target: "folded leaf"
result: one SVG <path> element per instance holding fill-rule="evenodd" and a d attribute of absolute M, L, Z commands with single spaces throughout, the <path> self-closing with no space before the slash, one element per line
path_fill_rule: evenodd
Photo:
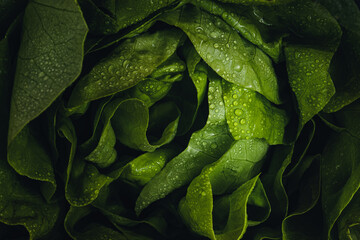
<path fill-rule="evenodd" d="M 225 228 L 217 233 L 215 233 L 213 229 L 212 216 L 213 207 L 212 190 L 210 180 L 204 169 L 203 175 L 198 177 L 193 180 L 188 189 L 186 197 L 180 202 L 179 206 L 180 212 L 185 221 L 188 223 L 192 230 L 199 234 L 207 237 L 213 240 L 220 240 L 241 239 L 247 228 L 247 203 L 249 196 L 254 188 L 259 177 L 257 176 L 246 182 L 229 195 L 229 216 Z M 207 171 L 211 172 L 209 167 Z"/>
<path fill-rule="evenodd" d="M 121 177 L 126 180 L 137 184 L 141 186 L 149 182 L 157 173 L 161 171 L 161 170 L 169 160 L 173 158 L 178 152 L 177 148 L 173 146 L 168 147 L 160 148 L 152 152 L 145 153 L 132 160 L 125 166 Z"/>
<path fill-rule="evenodd" d="M 172 141 L 176 134 L 180 114 L 175 104 L 170 102 L 166 103 L 163 103 L 153 107 L 153 111 L 149 113 L 149 110 L 143 102 L 137 99 L 128 99 L 124 100 L 120 98 L 109 105 L 109 111 L 114 111 L 113 116 L 111 120 L 117 139 L 124 144 L 132 148 L 144 151 L 149 151 L 151 152 L 160 147 Z M 163 130 L 160 136 L 153 136 L 154 139 L 148 139 L 148 128 L 157 130 L 158 134 L 161 128 Z"/>
<path fill-rule="evenodd" d="M 199 174 L 204 166 L 217 160 L 230 146 L 233 140 L 229 133 L 226 125 L 224 104 L 221 97 L 222 96 L 221 81 L 216 77 L 212 77 L 209 84 L 208 97 L 209 105 L 214 105 L 214 108 L 209 108 L 209 116 L 206 125 L 200 130 L 193 133 L 186 149 L 167 164 L 160 173 L 153 178 L 142 190 L 136 202 L 135 210 L 138 214 L 145 208 L 153 202 L 159 199 L 163 198 L 174 190 L 190 182 L 195 176 Z"/>

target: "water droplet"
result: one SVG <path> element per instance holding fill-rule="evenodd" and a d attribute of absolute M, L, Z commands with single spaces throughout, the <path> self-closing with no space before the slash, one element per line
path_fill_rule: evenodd
<path fill-rule="evenodd" d="M 236 109 L 234 113 L 235 113 L 235 115 L 239 116 L 243 114 L 243 111 L 240 109 Z"/>
<path fill-rule="evenodd" d="M 246 122 L 246 120 L 245 119 L 241 119 L 240 122 L 241 124 L 245 124 Z"/>

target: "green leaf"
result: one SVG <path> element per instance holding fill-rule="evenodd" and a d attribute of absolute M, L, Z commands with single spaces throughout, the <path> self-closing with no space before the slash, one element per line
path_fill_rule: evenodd
<path fill-rule="evenodd" d="M 258 180 L 258 176 L 246 182 L 228 196 L 229 206 L 229 216 L 227 220 L 226 225 L 222 230 L 216 233 L 213 228 L 213 221 L 212 217 L 213 205 L 211 181 L 207 173 L 211 173 L 211 168 L 205 168 L 201 175 L 193 180 L 188 189 L 186 197 L 182 199 L 179 205 L 180 212 L 183 218 L 191 228 L 194 231 L 199 234 L 214 240 L 229 239 L 241 239 L 247 228 L 247 203 L 249 196 L 253 190 Z"/>
<path fill-rule="evenodd" d="M 248 225 L 253 227 L 258 225 L 264 222 L 269 218 L 271 211 L 271 206 L 265 190 L 263 185 L 260 179 L 259 179 L 249 197 L 247 204 L 248 212 L 247 211 L 248 219 Z"/>
<path fill-rule="evenodd" d="M 339 111 L 334 114 L 336 120 L 336 124 L 341 127 L 347 130 L 350 134 L 359 139 L 360 139 L 360 128 L 358 123 L 358 119 L 360 119 L 360 101 L 356 101 L 351 104 L 345 107 Z"/>
<path fill-rule="evenodd" d="M 82 13 L 75 1 L 69 0 L 57 2 L 46 0 L 33 0 L 27 5 L 23 21 L 23 35 L 17 61 L 17 66 L 12 96 L 11 105 L 9 135 L 9 143 L 13 140 L 18 133 L 32 120 L 45 110 L 79 75 L 82 67 L 83 55 L 83 47 L 84 41 L 87 31 L 87 27 L 82 17 Z"/>
<path fill-rule="evenodd" d="M 143 81 L 140 82 L 135 86 L 129 90 L 129 95 L 132 97 L 137 98 L 145 102 L 145 104 L 149 107 L 166 96 L 172 88 L 174 82 L 181 81 L 183 77 L 183 73 L 186 68 L 185 63 L 175 54 L 174 54 L 163 63 L 150 75 Z"/>
<path fill-rule="evenodd" d="M 344 210 L 341 214 L 338 220 L 339 238 L 341 240 L 351 240 L 358 239 L 360 235 L 359 233 L 360 217 L 360 191 L 358 190 L 349 204 Z"/>
<path fill-rule="evenodd" d="M 189 75 L 197 91 L 197 105 L 196 109 L 198 109 L 203 100 L 205 96 L 206 91 L 207 81 L 208 70 L 206 65 L 202 60 L 200 56 L 196 51 L 196 50 L 192 45 L 188 44 L 187 46 L 186 44 L 184 51 L 185 51 L 186 63 Z"/>
<path fill-rule="evenodd" d="M 106 58 L 102 59 L 90 72 L 90 73 L 80 80 L 72 92 L 69 102 L 69 107 L 72 108 L 85 104 L 89 102 L 127 89 L 134 86 L 141 81 L 142 81 L 174 53 L 182 37 L 181 31 L 174 29 L 165 29 L 152 33 L 145 33 L 134 38 L 125 40 Z"/>
<path fill-rule="evenodd" d="M 291 159 L 293 154 L 294 144 L 290 145 L 284 145 L 278 146 L 272 151 L 274 151 L 270 159 L 270 164 L 269 169 L 264 175 L 262 179 L 266 193 L 267 193 L 272 209 L 269 221 L 270 222 L 279 224 L 288 213 L 288 196 L 284 187 L 283 178 L 284 173 L 286 169 L 291 162 Z"/>
<path fill-rule="evenodd" d="M 40 192 L 39 186 L 35 182 L 31 182 L 27 179 L 20 176 L 15 172 L 11 168 L 6 162 L 6 160 L 1 153 L 0 160 L 0 221 L 10 225 L 23 225 L 28 231 L 31 239 L 37 239 L 45 235 L 52 230 L 59 214 L 60 209 L 58 203 L 47 203 Z"/>
<path fill-rule="evenodd" d="M 176 105 L 171 102 L 163 103 L 154 106 L 150 112 L 145 103 L 137 99 L 128 99 L 124 100 L 120 98 L 113 101 L 109 106 L 109 112 L 113 111 L 113 116 L 111 121 L 117 138 L 123 144 L 135 149 L 152 152 L 157 148 L 169 143 L 175 137 L 179 119 L 180 113 Z M 157 136 L 161 130 L 162 130 L 161 136 Z M 152 133 L 157 133 L 157 135 L 151 134 Z"/>
<path fill-rule="evenodd" d="M 335 88 L 328 71 L 333 52 L 300 45 L 288 45 L 285 49 L 286 62 L 290 85 L 297 99 L 300 118 L 300 129 L 316 114 L 323 109 L 335 92 Z"/>
<path fill-rule="evenodd" d="M 247 11 L 250 11 L 250 9 L 242 8 L 242 6 L 237 6 L 221 4 L 213 1 L 207 0 L 203 1 L 197 0 L 196 1 L 192 1 L 192 3 L 210 13 L 218 16 L 222 18 L 225 22 L 238 31 L 241 35 L 243 37 L 261 49 L 271 57 L 275 60 L 275 62 L 279 61 L 280 54 L 281 50 L 281 38 L 276 40 L 275 42 L 266 42 L 262 36 L 260 30 L 256 24 L 252 22 L 249 18 L 245 16 Z"/>
<path fill-rule="evenodd" d="M 265 140 L 257 139 L 251 139 L 247 140 L 239 140 L 234 142 L 227 152 L 224 153 L 219 160 L 205 167 L 199 177 L 201 178 L 204 173 L 210 180 L 213 195 L 219 195 L 231 192 L 250 179 L 257 175 L 260 171 L 262 165 L 262 161 L 268 149 L 268 145 Z"/>
<path fill-rule="evenodd" d="M 84 158 L 86 160 L 92 162 L 98 166 L 98 167 L 103 168 L 110 166 L 115 161 L 117 157 L 117 153 L 115 149 L 114 148 L 116 141 L 116 137 L 113 129 L 110 123 L 108 123 L 104 128 L 102 134 L 96 147 L 91 153 Z"/>
<path fill-rule="evenodd" d="M 8 147 L 8 162 L 18 174 L 29 177 L 29 178 L 43 182 L 42 184 L 44 196 L 48 202 L 52 196 L 55 192 L 57 185 L 55 179 L 55 175 L 53 167 L 53 160 L 50 155 L 47 149 L 48 146 L 41 143 L 31 132 L 29 125 L 28 125 L 18 134 Z"/>
<path fill-rule="evenodd" d="M 134 211 L 127 206 L 129 200 L 133 200 L 136 194 L 138 194 L 137 189 L 132 188 L 131 185 L 128 185 L 118 181 L 114 182 L 102 190 L 97 199 L 93 202 L 93 206 L 100 210 L 100 211 L 118 230 L 126 235 L 126 230 L 135 229 L 142 234 L 149 235 L 153 234 L 157 236 L 160 234 L 162 235 L 166 235 L 167 223 L 165 219 L 165 215 L 163 209 L 157 209 L 147 216 L 143 218 L 139 218 L 135 216 Z M 122 194 L 127 191 L 127 199 L 122 198 Z"/>
<path fill-rule="evenodd" d="M 84 219 L 89 218 L 89 216 L 94 210 L 89 207 L 79 207 L 81 208 L 71 206 L 66 216 L 64 225 L 67 232 L 73 239 L 78 240 L 97 240 L 95 239 L 104 240 L 109 240 L 114 239 L 125 240 L 127 239 L 124 235 L 117 231 L 113 229 L 103 225 L 99 223 L 91 223 L 91 222 L 79 229 L 78 225 L 80 221 L 84 221 Z"/>
<path fill-rule="evenodd" d="M 295 240 L 298 239 L 313 239 L 313 240 L 321 238 L 321 231 L 318 226 L 317 223 L 318 218 L 313 216 L 310 211 L 315 207 L 320 197 L 321 184 L 320 183 L 320 156 L 317 155 L 306 158 L 302 163 L 302 167 L 298 167 L 296 173 L 293 173 L 296 179 L 300 174 L 301 181 L 297 182 L 297 185 L 292 185 L 291 187 L 297 188 L 298 193 L 294 202 L 295 206 L 289 206 L 296 209 L 284 219 L 282 223 L 283 239 Z"/>
<path fill-rule="evenodd" d="M 341 27 L 343 34 L 340 44 L 330 67 L 331 74 L 335 84 L 336 90 L 335 94 L 331 99 L 323 111 L 330 112 L 335 112 L 354 101 L 360 97 L 360 72 L 358 67 L 360 62 L 360 48 L 358 43 L 360 40 L 360 12 L 358 6 L 356 5 L 356 1 L 350 0 L 320 0 L 319 2 L 327 8 L 336 18 Z"/>
<path fill-rule="evenodd" d="M 340 132 L 342 133 L 332 135 L 323 151 L 323 158 L 321 167 L 322 187 L 322 204 L 325 223 L 325 228 L 327 237 L 331 237 L 331 232 L 337 219 L 351 200 L 360 187 L 360 177 L 358 173 L 360 170 L 359 158 L 360 140 L 350 135 L 346 132 Z"/>
<path fill-rule="evenodd" d="M 121 177 L 126 180 L 130 182 L 136 183 L 138 185 L 143 186 L 153 178 L 157 173 L 161 171 L 161 170 L 169 160 L 173 158 L 179 151 L 175 146 L 171 146 L 167 147 L 157 149 L 153 152 L 145 153 L 132 160 L 125 166 Z"/>
<path fill-rule="evenodd" d="M 258 93 L 238 86 L 228 82 L 224 81 L 222 82 L 223 92 L 223 97 L 225 105 L 227 122 L 230 131 L 235 140 L 241 139 L 258 138 L 263 138 L 267 140 L 269 144 L 281 144 L 285 141 L 283 139 L 284 137 L 285 127 L 288 121 L 285 111 L 279 109 L 274 106 L 266 99 Z M 210 104 L 210 108 L 215 107 Z"/>
<path fill-rule="evenodd" d="M 211 68 L 218 74 L 226 80 L 242 87 L 250 89 L 258 92 L 274 103 L 280 103 L 278 92 L 278 88 L 277 79 L 272 64 L 271 59 L 261 50 L 257 48 L 246 40 L 240 37 L 238 33 L 217 16 L 211 15 L 193 6 L 184 6 L 183 8 L 163 15 L 161 20 L 169 24 L 174 25 L 182 29 L 188 36 L 198 53 Z M 190 22 L 189 19 L 195 19 Z"/>
<path fill-rule="evenodd" d="M 141 0 L 136 2 L 130 1 L 110 1 L 112 4 L 104 4 L 103 1 L 81 0 L 79 2 L 84 13 L 84 15 L 92 34 L 105 34 L 107 35 L 116 33 L 120 30 L 125 28 L 154 15 L 165 8 L 169 8 L 176 4 L 177 0 L 162 1 L 156 0 L 151 1 L 145 0 Z"/>
<path fill-rule="evenodd" d="M 213 239 L 239 239 L 246 229 L 247 223 L 242 226 L 241 222 L 247 222 L 247 216 L 241 215 L 244 213 L 238 213 L 234 210 L 232 201 L 239 201 L 241 208 L 247 208 L 240 204 L 245 204 L 249 201 L 252 206 L 261 206 L 263 199 L 263 190 L 260 182 L 256 190 L 255 195 L 251 197 L 247 196 L 245 201 L 236 193 L 238 188 L 259 173 L 262 164 L 262 160 L 267 152 L 268 145 L 264 140 L 256 139 L 240 140 L 233 143 L 229 150 L 217 161 L 207 166 L 202 170 L 201 174 L 194 179 L 189 186 L 185 200 L 180 201 L 180 212 L 193 231 Z M 227 226 L 215 237 L 214 235 L 213 219 L 225 214 L 221 219 L 226 222 L 228 216 Z M 232 192 L 236 191 L 228 196 L 224 197 L 225 202 L 218 204 L 219 210 L 213 208 L 213 195 L 219 195 Z M 256 218 L 248 223 L 252 225 L 258 224 L 263 219 L 255 220 Z M 234 234 L 233 238 L 228 238 L 230 234 Z M 242 230 L 236 234 L 237 228 Z M 268 204 L 265 196 L 265 205 Z M 251 190 L 252 192 L 255 187 L 254 185 Z M 255 182 L 258 180 L 256 176 Z M 212 215 L 214 210 L 214 218 Z M 265 215 L 269 215 L 268 211 Z M 257 211 L 261 210 L 258 207 Z M 236 219 L 239 223 L 234 221 Z"/>
<path fill-rule="evenodd" d="M 58 203 L 53 202 L 49 204 L 44 198 L 40 183 L 25 177 L 23 177 L 16 173 L 12 167 L 7 163 L 7 138 L 10 103 L 10 97 L 11 77 L 13 74 L 14 66 L 12 66 L 13 60 L 13 55 L 16 49 L 15 40 L 19 18 L 10 27 L 5 37 L 0 42 L 0 133 L 0 222 L 10 225 L 19 225 L 24 226 L 29 233 L 26 237 L 33 239 L 37 239 L 44 236 L 52 230 L 58 218 L 60 209 Z M 10 237 L 5 235 L 5 240 Z M 6 228 L 6 235 L 9 229 Z M 17 237 L 24 238 L 23 235 Z M 18 149 L 20 152 L 24 149 Z"/>
<path fill-rule="evenodd" d="M 92 164 L 77 156 L 76 157 L 77 139 L 74 127 L 71 121 L 65 117 L 61 117 L 58 123 L 58 132 L 70 142 L 70 150 L 68 159 L 68 164 L 66 172 L 65 192 L 65 196 L 68 202 L 73 206 L 81 207 L 89 204 L 96 199 L 101 188 L 113 181 L 119 174 L 121 167 L 116 167 L 107 175 L 103 174 Z"/>
<path fill-rule="evenodd" d="M 153 202 L 159 199 L 163 198 L 174 190 L 190 182 L 195 176 L 199 174 L 204 166 L 217 160 L 230 146 L 233 141 L 233 139 L 228 131 L 225 118 L 225 113 L 224 104 L 222 100 L 222 92 L 220 78 L 212 76 L 209 86 L 208 97 L 209 105 L 213 104 L 215 107 L 209 110 L 209 116 L 206 125 L 200 130 L 193 133 L 186 149 L 167 164 L 160 173 L 153 178 L 142 190 L 136 202 L 135 210 L 138 214 L 145 208 Z"/>
<path fill-rule="evenodd" d="M 328 10 L 317 1 L 305 0 L 301 1 L 293 1 L 288 4 L 280 5 L 275 8 L 276 14 L 279 18 L 278 21 L 287 28 L 288 34 L 291 34 L 287 41 L 293 44 L 302 45 L 318 48 L 334 52 L 337 48 L 339 44 L 342 32 L 338 23 L 334 16 L 330 14 Z"/>

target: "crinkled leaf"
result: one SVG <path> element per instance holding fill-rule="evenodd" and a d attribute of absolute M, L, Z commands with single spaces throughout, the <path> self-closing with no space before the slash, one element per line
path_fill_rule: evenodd
<path fill-rule="evenodd" d="M 188 72 L 190 79 L 185 76 L 184 80 L 174 86 L 173 90 L 169 93 L 168 97 L 176 102 L 179 107 L 181 111 L 181 115 L 179 123 L 178 135 L 183 135 L 188 132 L 191 127 L 192 127 L 197 115 L 200 106 L 205 96 L 207 88 L 208 66 L 203 62 L 191 43 L 187 42 L 183 48 L 184 53 Z"/>
<path fill-rule="evenodd" d="M 278 88 L 277 79 L 270 59 L 264 52 L 247 41 L 238 35 L 238 33 L 218 17 L 210 14 L 192 6 L 184 6 L 183 8 L 164 15 L 161 19 L 169 24 L 174 25 L 182 29 L 188 36 L 199 54 L 212 69 L 226 80 L 241 86 L 258 92 L 274 103 L 280 103 L 278 92 Z M 189 21 L 191 19 L 195 20 Z"/>
<path fill-rule="evenodd" d="M 93 164 L 89 163 L 83 159 L 76 156 L 77 140 L 76 134 L 74 128 L 71 121 L 67 118 L 64 117 L 60 119 L 58 125 L 58 129 L 59 133 L 63 136 L 69 141 L 70 145 L 70 150 L 68 160 L 68 164 L 66 172 L 65 196 L 69 203 L 73 206 L 79 207 L 84 206 L 89 204 L 96 199 L 98 195 L 101 188 L 113 181 L 119 174 L 120 168 L 115 167 L 109 175 L 102 174 Z"/>
<path fill-rule="evenodd" d="M 181 39 L 182 35 L 181 31 L 174 29 L 165 29 L 152 33 L 145 33 L 134 38 L 128 39 L 123 42 L 107 57 L 101 60 L 85 77 L 81 79 L 75 87 L 71 95 L 69 102 L 69 108 L 77 107 L 91 101 L 120 92 L 134 86 L 141 81 L 142 81 L 156 69 L 161 64 L 174 53 Z"/>
<path fill-rule="evenodd" d="M 207 11 L 212 14 L 219 16 L 228 24 L 235 29 L 245 38 L 249 41 L 254 44 L 261 49 L 270 56 L 277 62 L 279 59 L 281 51 L 281 38 L 276 40 L 275 42 L 266 42 L 262 36 L 260 30 L 248 17 L 244 16 L 246 12 L 251 10 L 246 8 L 243 9 L 240 5 L 235 8 L 231 5 L 226 5 L 218 3 L 213 1 L 207 0 L 195 0 L 197 1 L 192 1 L 195 5 Z"/>
<path fill-rule="evenodd" d="M 241 239 L 247 228 L 247 202 L 251 193 L 255 186 L 258 179 L 258 175 L 252 179 L 247 181 L 228 196 L 224 196 L 229 198 L 229 216 L 227 220 L 226 225 L 222 230 L 215 233 L 213 226 L 213 221 L 212 216 L 213 206 L 212 191 L 210 179 L 206 172 L 211 173 L 210 168 L 206 168 L 201 175 L 193 180 L 188 189 L 186 197 L 180 202 L 179 206 L 180 212 L 183 218 L 191 228 L 194 231 L 199 234 L 214 240 L 218 240 L 222 239 L 226 240 L 235 239 Z"/>
<path fill-rule="evenodd" d="M 109 107 L 111 107 L 116 110 L 111 120 L 117 139 L 124 144 L 132 148 L 144 151 L 153 151 L 157 148 L 170 142 L 175 137 L 177 129 L 180 114 L 176 105 L 170 102 L 164 103 L 154 106 L 150 112 L 145 103 L 140 100 L 132 98 L 124 100 L 120 99 L 115 100 Z M 159 136 L 149 134 L 148 128 L 156 130 L 157 135 L 162 130 Z"/>
<path fill-rule="evenodd" d="M 137 98 L 145 102 L 145 104 L 149 107 L 166 96 L 172 88 L 174 82 L 181 81 L 183 77 L 183 72 L 186 68 L 184 62 L 175 54 L 174 54 L 162 64 L 149 76 L 145 80 L 140 82 L 135 86 L 129 90 L 129 95 L 132 97 Z"/>
<path fill-rule="evenodd" d="M 142 190 L 137 200 L 135 209 L 138 214 L 145 208 L 153 202 L 159 199 L 163 198 L 174 190 L 190 182 L 196 175 L 200 173 L 203 167 L 208 164 L 217 160 L 230 146 L 233 140 L 229 133 L 226 125 L 224 104 L 222 100 L 222 92 L 220 79 L 213 77 L 209 84 L 209 88 L 208 95 L 209 105 L 214 104 L 215 108 L 209 110 L 209 116 L 206 125 L 199 131 L 193 133 L 186 149 L 167 164 L 160 173 L 153 178 Z"/>

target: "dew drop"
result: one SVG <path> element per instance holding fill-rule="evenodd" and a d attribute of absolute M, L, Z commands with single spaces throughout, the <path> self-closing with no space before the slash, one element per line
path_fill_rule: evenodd
<path fill-rule="evenodd" d="M 242 110 L 240 109 L 236 109 L 234 113 L 235 113 L 235 115 L 239 116 L 243 114 Z"/>

